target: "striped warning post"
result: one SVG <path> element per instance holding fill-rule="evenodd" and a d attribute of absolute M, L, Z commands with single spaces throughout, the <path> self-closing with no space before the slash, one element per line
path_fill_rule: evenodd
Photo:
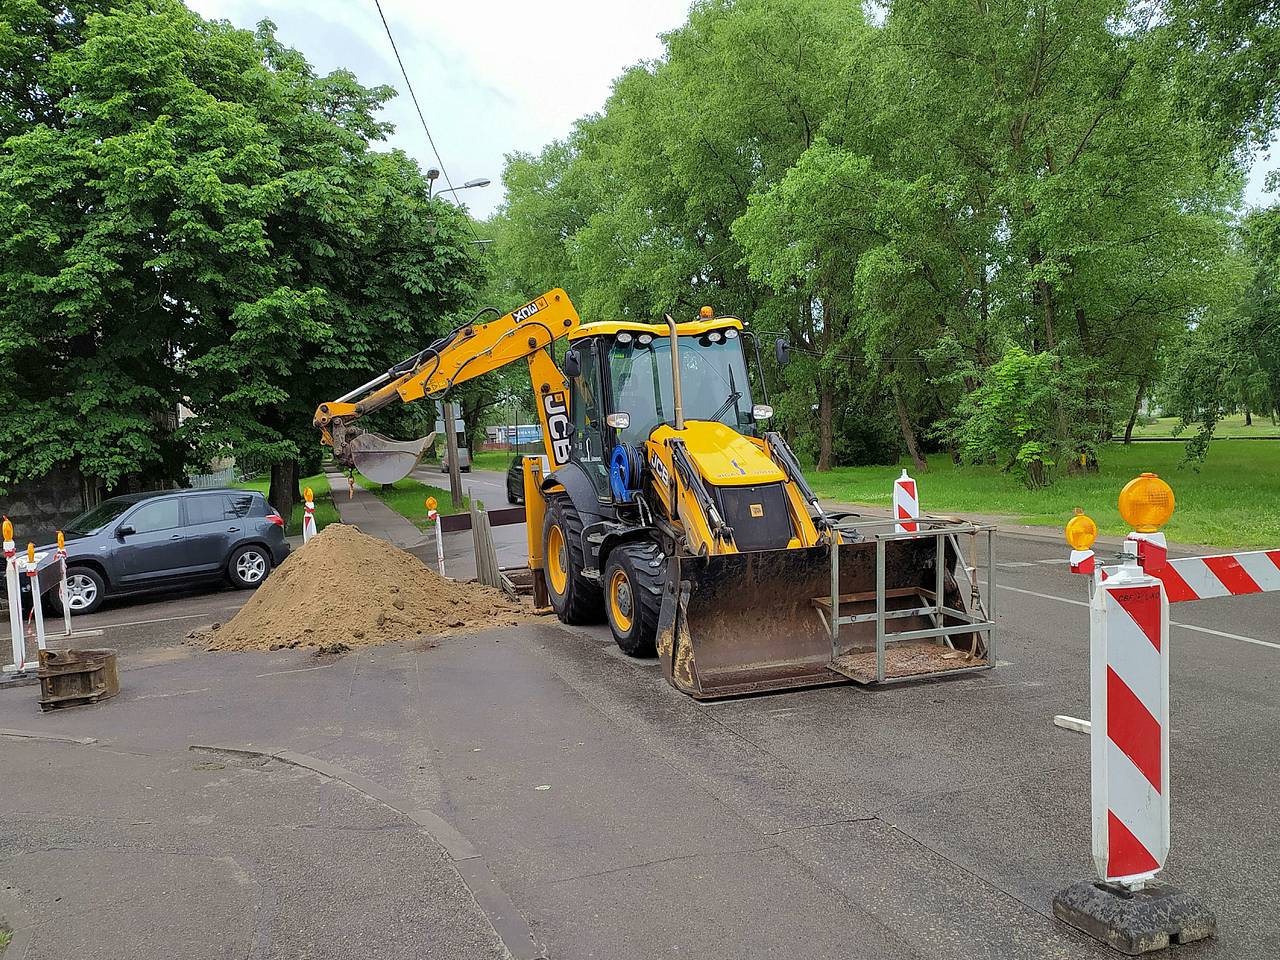
<path fill-rule="evenodd" d="M 1169 847 L 1168 645 L 1168 603 L 1161 582 L 1131 564 L 1125 564 L 1095 591 L 1091 603 L 1091 747 L 1093 830 L 1093 853 L 1098 872 L 1103 881 L 1138 883 L 1151 877 L 1163 866 Z"/>
<path fill-rule="evenodd" d="M 893 509 L 895 519 L 899 521 L 895 526 L 896 532 L 915 532 L 918 528 L 918 524 L 914 522 L 903 522 L 917 520 L 920 514 L 919 501 L 916 481 L 910 477 L 904 468 L 901 477 L 894 481 L 893 498 Z"/>

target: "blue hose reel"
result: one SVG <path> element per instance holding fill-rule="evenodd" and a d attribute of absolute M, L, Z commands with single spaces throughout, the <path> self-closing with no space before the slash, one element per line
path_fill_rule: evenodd
<path fill-rule="evenodd" d="M 624 442 L 616 445 L 610 459 L 610 485 L 615 501 L 630 503 L 640 488 L 644 461 L 640 452 L 633 444 Z"/>

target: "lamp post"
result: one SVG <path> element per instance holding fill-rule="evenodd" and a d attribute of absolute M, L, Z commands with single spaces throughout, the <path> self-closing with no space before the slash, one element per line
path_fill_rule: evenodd
<path fill-rule="evenodd" d="M 468 181 L 458 187 L 449 188 L 437 191 L 435 195 L 440 196 L 446 193 L 456 193 L 462 190 L 467 189 L 485 187 L 491 184 L 491 180 L 487 178 L 477 178 Z"/>

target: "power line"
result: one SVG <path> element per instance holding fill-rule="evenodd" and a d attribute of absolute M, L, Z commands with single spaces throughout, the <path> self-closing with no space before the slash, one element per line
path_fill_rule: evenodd
<path fill-rule="evenodd" d="M 439 167 L 450 191 L 456 193 L 426 120 L 425 116 L 398 49 L 393 34 L 379 0 L 374 0 L 375 6 L 378 12 L 410 97 Z M 479 241 L 472 225 L 470 216 L 465 216 L 465 222 L 473 240 Z"/>

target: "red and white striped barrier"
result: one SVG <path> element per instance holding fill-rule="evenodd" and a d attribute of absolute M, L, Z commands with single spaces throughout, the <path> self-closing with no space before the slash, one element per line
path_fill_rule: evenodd
<path fill-rule="evenodd" d="M 919 499 L 916 481 L 910 477 L 904 468 L 901 477 L 894 481 L 892 501 L 895 520 L 899 521 L 895 526 L 895 532 L 916 532 L 918 524 L 910 521 L 918 520 L 920 514 Z"/>
<path fill-rule="evenodd" d="M 1169 772 L 1168 603 L 1161 583 L 1132 562 L 1116 568 L 1107 582 L 1095 590 L 1091 603 L 1091 736 L 1093 857 L 1101 879 L 1135 886 L 1152 877 L 1163 866 L 1169 850 Z"/>

